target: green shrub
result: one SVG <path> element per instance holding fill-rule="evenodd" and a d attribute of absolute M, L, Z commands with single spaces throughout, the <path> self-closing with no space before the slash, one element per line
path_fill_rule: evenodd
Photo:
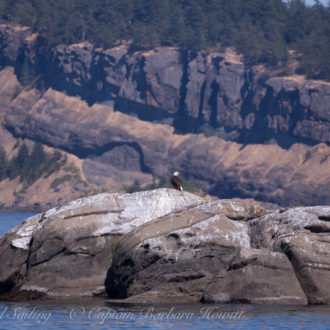
<path fill-rule="evenodd" d="M 128 193 L 132 193 L 134 192 L 141 191 L 141 189 L 140 182 L 137 180 L 135 180 L 133 184 L 129 186 L 124 186 L 124 190 Z"/>
<path fill-rule="evenodd" d="M 66 174 L 68 175 L 65 175 L 59 178 L 57 178 L 51 183 L 50 188 L 54 189 L 54 190 L 60 185 L 64 183 L 64 182 L 71 181 L 72 177 L 70 174 Z"/>
<path fill-rule="evenodd" d="M 66 166 L 62 169 L 66 172 L 77 173 L 80 173 L 79 167 L 78 169 L 75 165 L 68 165 L 70 166 Z"/>
<path fill-rule="evenodd" d="M 58 150 L 50 154 L 45 153 L 43 146 L 38 142 L 36 142 L 31 153 L 25 144 L 20 144 L 17 156 L 10 161 L 8 161 L 4 158 L 2 162 L 7 164 L 6 167 L 6 177 L 13 179 L 19 176 L 21 181 L 27 184 L 31 184 L 41 177 L 50 175 L 61 168 L 65 164 L 67 160 Z"/>

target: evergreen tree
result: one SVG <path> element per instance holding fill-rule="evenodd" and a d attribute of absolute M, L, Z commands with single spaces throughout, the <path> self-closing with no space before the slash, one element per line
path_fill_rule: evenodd
<path fill-rule="evenodd" d="M 55 171 L 59 170 L 66 162 L 66 158 L 63 159 L 62 154 L 58 150 L 51 154 L 46 154 L 41 143 L 37 142 L 34 146 L 31 154 L 24 142 L 19 148 L 17 156 L 13 158 L 10 162 L 7 161 L 5 152 L 0 147 L 0 180 L 6 177 L 13 179 L 19 176 L 21 181 L 27 184 L 31 184 L 39 178 L 44 175 L 48 176 Z"/>
<path fill-rule="evenodd" d="M 7 159 L 5 150 L 0 146 L 0 180 L 2 180 L 6 178 L 7 177 L 8 167 Z"/>
<path fill-rule="evenodd" d="M 30 63 L 29 63 L 28 59 L 24 56 L 23 57 L 23 62 L 20 75 L 20 81 L 23 86 L 27 86 L 32 82 L 34 77 L 34 73 Z"/>
<path fill-rule="evenodd" d="M 13 178 L 20 176 L 22 181 L 29 177 L 30 173 L 31 164 L 30 162 L 29 151 L 26 145 L 23 143 L 20 147 L 18 151 L 18 155 L 14 158 L 12 164 L 10 168 L 10 177 Z"/>
<path fill-rule="evenodd" d="M 323 6 L 318 0 L 313 7 L 307 7 L 303 0 L 233 0 L 229 1 L 219 0 L 51 0 L 17 0 L 13 3 L 9 0 L 0 0 L 0 19 L 31 26 L 32 30 L 39 33 L 50 47 L 62 43 L 73 43 L 87 40 L 99 46 L 106 48 L 116 45 L 119 40 L 132 40 L 135 47 L 146 49 L 159 46 L 176 46 L 193 50 L 206 49 L 210 47 L 222 47 L 233 46 L 243 53 L 248 64 L 264 63 L 269 65 L 285 67 L 289 50 L 296 50 L 301 56 L 300 72 L 315 78 L 330 79 L 329 65 L 330 51 L 330 6 Z M 34 73 L 28 71 L 27 62 L 23 63 L 23 76 L 25 80 Z"/>
<path fill-rule="evenodd" d="M 41 165 L 45 162 L 46 158 L 46 153 L 45 153 L 42 145 L 40 142 L 36 142 L 32 151 L 31 156 L 31 165 L 37 169 L 41 167 Z"/>

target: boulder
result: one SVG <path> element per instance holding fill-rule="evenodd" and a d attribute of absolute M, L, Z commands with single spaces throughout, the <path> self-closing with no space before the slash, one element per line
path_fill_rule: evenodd
<path fill-rule="evenodd" d="M 74 201 L 65 206 L 53 209 L 28 219 L 2 237 L 0 241 L 1 250 L 0 261 L 3 266 L 0 271 L 0 293 L 12 295 L 69 297 L 74 296 L 90 296 L 104 292 L 104 282 L 107 271 L 111 265 L 113 254 L 119 241 L 124 235 L 140 225 L 179 209 L 203 202 L 201 198 L 188 193 L 182 194 L 176 190 L 160 189 L 161 190 L 130 194 L 102 194 Z"/>
<path fill-rule="evenodd" d="M 114 260 L 107 276 L 106 285 L 109 298 L 125 298 L 133 296 L 129 301 L 140 301 L 151 303 L 176 301 L 177 302 L 196 302 L 202 300 L 204 287 L 212 282 L 215 274 L 221 270 L 226 270 L 230 262 L 241 247 L 250 247 L 250 242 L 247 223 L 229 219 L 243 219 L 245 211 L 240 202 L 220 201 L 204 203 L 162 218 L 140 227 L 134 231 L 118 245 Z"/>
<path fill-rule="evenodd" d="M 287 257 L 282 253 L 269 251 L 268 249 L 254 249 L 240 249 L 239 253 L 235 256 L 226 272 L 219 272 L 212 283 L 205 289 L 203 299 L 204 303 L 234 303 L 232 302 L 259 304 L 264 304 L 307 305 L 307 299 L 296 276 L 293 268 Z"/>
<path fill-rule="evenodd" d="M 298 207 L 273 213 L 251 221 L 250 227 L 252 242 L 252 246 L 259 248 L 262 247 L 274 251 L 284 252 L 287 255 L 293 266 L 297 277 L 308 299 L 310 304 L 330 303 L 330 254 L 330 206 L 319 206 L 317 207 Z"/>
<path fill-rule="evenodd" d="M 262 216 L 266 211 L 252 212 L 250 207 L 245 207 L 241 202 L 232 200 L 216 200 L 208 201 L 189 193 L 166 188 L 129 194 L 105 193 L 72 201 L 65 206 L 51 209 L 28 219 L 0 238 L 0 261 L 3 266 L 0 271 L 0 297 L 12 298 L 20 296 L 29 297 L 67 298 L 107 294 L 111 300 L 135 303 L 236 303 L 304 305 L 309 304 L 330 304 L 329 273 L 330 255 L 329 251 L 330 207 L 304 207 L 277 210 Z"/>
<path fill-rule="evenodd" d="M 29 246 L 33 232 L 38 225 L 41 218 L 41 214 L 39 214 L 26 220 L 21 224 L 12 229 L 6 234 L 0 238 L 0 262 L 1 266 L 0 275 L 0 294 L 4 294 L 11 290 L 16 284 L 25 274 L 27 265 L 26 265 L 29 253 Z"/>
<path fill-rule="evenodd" d="M 267 249 L 252 249 L 250 245 L 249 226 L 247 222 L 242 221 L 246 215 L 243 208 L 240 214 L 235 212 L 240 211 L 240 203 L 231 203 L 229 211 L 226 205 L 229 201 L 223 200 L 203 204 L 175 214 L 174 220 L 172 215 L 144 226 L 131 233 L 134 237 L 134 245 L 126 240 L 119 244 L 111 267 L 107 276 L 106 285 L 109 298 L 126 298 L 125 301 L 151 303 L 187 302 L 226 303 L 239 302 L 277 304 L 307 304 L 307 299 L 295 275 L 294 269 L 284 253 L 275 253 Z M 186 226 L 188 215 L 190 226 Z M 157 232 L 159 236 L 149 238 Z"/>

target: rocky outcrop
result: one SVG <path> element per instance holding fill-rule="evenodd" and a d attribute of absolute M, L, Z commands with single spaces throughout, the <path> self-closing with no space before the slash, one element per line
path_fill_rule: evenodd
<path fill-rule="evenodd" d="M 123 241 L 118 245 L 115 257 L 107 277 L 106 284 L 108 295 L 112 298 L 125 298 L 137 295 L 139 300 L 145 302 L 152 302 L 154 296 L 162 296 L 163 301 L 192 302 L 200 301 L 203 297 L 202 293 L 205 286 L 211 283 L 215 275 L 222 270 L 226 269 L 231 260 L 240 248 L 250 247 L 247 223 L 236 222 L 228 218 L 243 219 L 245 215 L 244 207 L 237 202 L 225 201 L 215 201 L 184 209 L 179 212 L 171 213 L 155 222 L 143 225 L 135 230 Z"/>
<path fill-rule="evenodd" d="M 305 208 L 301 207 L 268 215 L 251 221 L 250 224 L 251 229 L 252 245 L 259 248 L 262 247 L 276 251 L 285 253 L 288 257 L 292 264 L 299 280 L 310 303 L 316 304 L 325 303 L 330 303 L 330 293 L 328 280 L 329 276 L 330 265 L 329 261 L 330 255 L 330 207 L 313 207 Z"/>
<path fill-rule="evenodd" d="M 183 206 L 188 207 L 202 201 L 199 197 L 188 193 L 183 196 L 180 192 L 163 190 L 132 194 L 103 194 L 77 200 L 59 208 L 55 208 L 28 219 L 2 237 L 0 241 L 0 261 L 3 266 L 0 272 L 1 294 L 5 294 L 11 289 L 10 295 L 61 297 L 82 296 L 93 296 L 104 292 L 104 283 L 107 271 L 111 265 L 113 255 L 117 248 L 118 243 L 127 234 L 142 224 L 163 216 L 170 212 L 175 212 Z"/>
<path fill-rule="evenodd" d="M 28 59 L 28 58 L 32 59 L 38 50 L 34 48 L 37 42 L 38 35 L 31 33 L 31 30 L 27 27 L 11 24 L 0 24 L 0 61 L 1 65 L 6 66 L 17 66 L 17 68 L 22 65 L 21 60 L 25 58 Z"/>
<path fill-rule="evenodd" d="M 179 230 L 168 230 L 162 235 L 149 239 L 139 233 L 150 233 L 146 225 L 132 233 L 140 243 L 131 248 L 125 243 L 118 246 L 117 253 L 108 274 L 106 285 L 109 296 L 113 298 L 126 298 L 130 301 L 150 303 L 157 301 L 157 297 L 161 296 L 161 301 L 182 303 L 202 301 L 208 303 L 246 302 L 259 303 L 306 304 L 306 298 L 294 274 L 293 268 L 284 254 L 275 254 L 270 251 L 251 249 L 247 222 L 238 221 L 244 219 L 245 213 L 241 205 L 224 201 L 217 201 L 208 203 L 174 215 L 174 221 L 172 215 L 162 220 L 167 222 L 171 219 Z M 153 225 L 157 230 L 166 227 L 160 222 Z M 186 226 L 187 216 L 191 225 Z"/>
<path fill-rule="evenodd" d="M 301 76 L 277 77 L 275 72 L 261 66 L 247 67 L 240 56 L 230 48 L 223 52 L 209 51 L 193 52 L 167 47 L 162 47 L 147 51 L 132 51 L 128 43 L 106 50 L 100 49 L 87 42 L 71 45 L 59 45 L 50 50 L 43 47 L 41 39 L 31 33 L 25 28 L 9 25 L 0 25 L 0 55 L 1 63 L 15 66 L 15 70 L 21 80 L 30 81 L 38 77 L 35 83 L 42 89 L 48 87 L 81 97 L 91 104 L 95 102 L 110 101 L 115 104 L 115 108 L 123 112 L 136 114 L 143 120 L 171 123 L 180 132 L 202 132 L 208 135 L 216 135 L 225 139 L 246 143 L 263 143 L 273 139 L 286 148 L 297 142 L 312 144 L 323 142 L 330 144 L 330 114 L 328 105 L 330 98 L 330 83 L 326 82 L 307 80 Z"/>
<path fill-rule="evenodd" d="M 304 207 L 278 211 L 250 220 L 251 212 L 239 202 L 231 200 L 206 201 L 195 195 L 166 188 L 130 194 L 102 194 L 74 201 L 64 207 L 56 208 L 30 218 L 0 238 L 0 292 L 2 297 L 70 297 L 93 296 L 107 293 L 108 297 L 116 301 L 154 303 L 228 303 L 237 302 L 263 304 L 329 304 L 329 257 L 328 223 L 330 212 L 330 207 Z"/>
<path fill-rule="evenodd" d="M 263 249 L 241 249 L 229 266 L 227 270 L 215 278 L 206 288 L 203 295 L 204 302 L 209 303 L 217 303 L 240 302 L 258 304 L 306 304 L 307 300 L 299 282 L 296 277 L 291 264 L 287 257 L 281 253 L 276 253 Z"/>

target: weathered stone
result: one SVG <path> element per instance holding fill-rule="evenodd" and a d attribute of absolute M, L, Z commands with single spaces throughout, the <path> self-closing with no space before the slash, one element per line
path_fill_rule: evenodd
<path fill-rule="evenodd" d="M 292 238 L 289 243 L 284 243 L 282 246 L 283 251 L 288 255 L 295 269 L 298 278 L 311 304 L 330 304 L 330 235 L 329 237 L 330 229 L 327 231 L 316 226 L 310 226 L 311 231 L 315 230 L 319 234 L 307 234 L 299 233 Z"/>
<path fill-rule="evenodd" d="M 0 294 L 3 294 L 12 289 L 19 280 L 26 275 L 26 265 L 30 243 L 33 233 L 41 218 L 41 215 L 36 215 L 26 220 L 21 224 L 11 230 L 5 235 L 0 238 L 0 262 L 1 266 L 0 271 Z"/>
<path fill-rule="evenodd" d="M 280 251 L 285 253 L 291 261 L 301 285 L 310 303 L 314 304 L 321 303 L 329 303 L 330 271 L 330 239 L 329 235 L 330 231 L 330 207 L 326 206 L 320 206 L 316 207 L 302 207 L 290 209 L 272 213 L 257 219 L 251 220 L 250 225 L 250 230 L 253 247 L 262 247 L 270 249 L 274 251 Z"/>
<path fill-rule="evenodd" d="M 231 263 L 228 272 L 219 272 L 212 283 L 205 289 L 203 301 L 207 303 L 235 303 L 240 302 L 258 304 L 292 304 L 303 305 L 307 304 L 307 299 L 295 275 L 294 269 L 288 259 L 283 253 L 273 252 L 263 249 L 245 249 L 240 250 L 238 254 Z"/>
<path fill-rule="evenodd" d="M 204 219 L 186 229 L 174 230 L 172 225 L 165 226 L 157 221 L 132 233 L 134 239 L 128 239 L 119 244 L 114 261 L 109 271 L 106 284 L 109 296 L 113 298 L 126 298 L 125 301 L 153 303 L 158 302 L 190 302 L 203 301 L 208 303 L 243 302 L 262 304 L 287 304 L 328 303 L 329 256 L 327 252 L 327 243 L 323 235 L 323 243 L 314 242 L 314 250 L 303 248 L 299 249 L 296 239 L 300 234 L 300 230 L 307 230 L 328 232 L 327 225 L 322 226 L 318 223 L 327 219 L 327 208 L 316 207 L 293 209 L 288 211 L 284 210 L 250 221 L 251 227 L 250 236 L 252 244 L 263 249 L 251 249 L 248 241 L 244 239 L 245 228 L 238 229 L 241 236 L 236 236 L 234 227 L 231 226 L 232 221 L 227 218 L 229 214 Z M 281 242 L 279 248 L 272 240 L 276 237 L 287 242 L 288 237 L 294 237 L 289 249 Z M 317 253 L 318 267 L 311 267 L 312 262 L 300 261 L 308 256 L 308 260 Z M 175 216 L 175 224 L 179 224 L 186 219 L 185 211 Z M 295 219 L 288 226 L 279 228 L 275 225 L 282 220 L 288 224 L 295 214 Z M 165 228 L 169 232 L 164 235 L 154 228 Z M 148 239 L 150 232 L 159 236 Z M 318 219 L 313 219 L 313 212 L 320 215 Z M 161 220 L 170 223 L 171 219 L 166 217 Z M 206 204 L 194 209 L 205 209 Z M 243 224 L 236 221 L 235 227 Z M 255 229 L 258 225 L 261 233 Z M 298 221 L 302 216 L 305 221 Z M 152 230 L 147 228 L 152 225 Z M 307 283 L 306 278 L 311 280 Z"/>
<path fill-rule="evenodd" d="M 53 209 L 33 217 L 13 229 L 1 238 L 1 247 L 0 260 L 2 264 L 0 275 L 0 283 L 1 293 L 12 290 L 15 294 L 57 296 L 61 297 L 99 294 L 102 290 L 107 271 L 111 267 L 112 257 L 120 238 L 142 224 L 156 219 L 176 210 L 203 202 L 201 198 L 188 193 L 184 196 L 176 190 L 160 189 L 159 191 L 130 194 L 102 194 L 74 201 L 65 206 Z"/>
<path fill-rule="evenodd" d="M 65 206 L 52 209 L 27 220 L 4 235 L 0 240 L 0 295 L 13 298 L 17 296 L 36 297 L 62 297 L 93 296 L 107 293 L 110 298 L 129 302 L 162 303 L 213 302 L 237 302 L 277 304 L 302 304 L 329 303 L 329 225 L 330 207 L 297 208 L 277 211 L 252 220 L 252 211 L 236 200 L 219 200 L 207 201 L 190 193 L 164 188 L 132 194 L 101 194 L 74 201 Z"/>
<path fill-rule="evenodd" d="M 250 243 L 246 223 L 231 220 L 227 217 L 237 218 L 237 211 L 241 212 L 239 203 L 233 203 L 234 208 L 229 209 L 225 202 L 218 201 L 204 204 L 165 217 L 137 229 L 118 245 L 114 261 L 108 273 L 106 284 L 109 296 L 115 298 L 124 298 L 137 295 L 137 302 L 143 296 L 143 302 L 168 301 L 171 297 L 182 302 L 187 301 L 200 301 L 203 294 L 203 289 L 212 279 L 214 274 L 221 270 L 225 270 L 240 247 L 249 247 Z"/>
<path fill-rule="evenodd" d="M 287 243 L 296 235 L 300 233 L 309 234 L 310 232 L 315 233 L 326 233 L 330 231 L 330 207 L 326 206 L 317 206 L 313 207 L 299 207 L 287 209 L 281 209 L 249 222 L 251 234 L 253 241 L 253 246 L 259 248 L 259 247 L 268 248 L 276 251 L 280 251 L 282 242 Z"/>

